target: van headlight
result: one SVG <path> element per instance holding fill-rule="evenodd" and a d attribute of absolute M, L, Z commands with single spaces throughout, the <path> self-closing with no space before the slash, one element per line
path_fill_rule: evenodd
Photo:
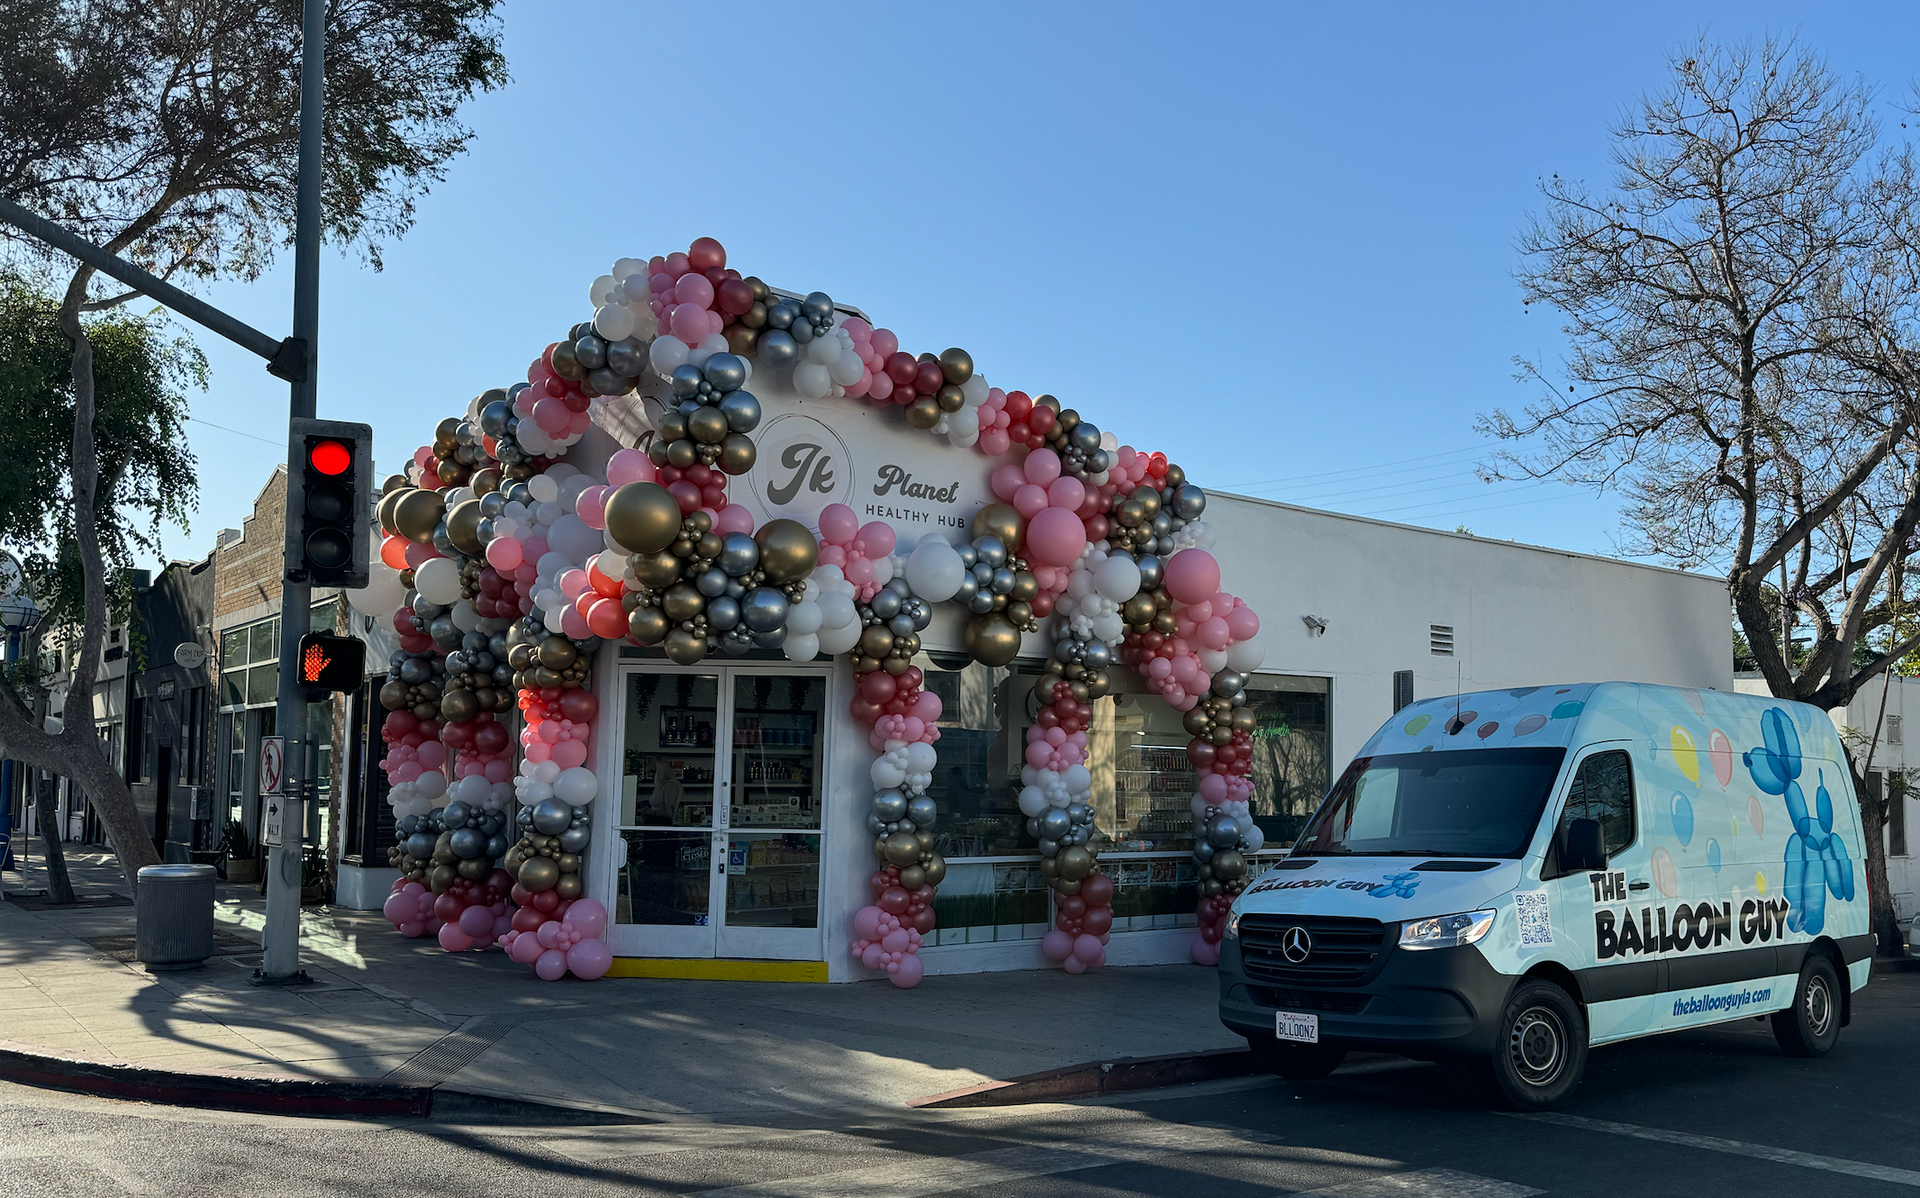
<path fill-rule="evenodd" d="M 1225 929 L 1224 936 L 1229 939 L 1237 939 L 1238 929 L 1242 913 L 1237 909 L 1233 909 L 1230 913 Z"/>
<path fill-rule="evenodd" d="M 1480 910 L 1410 921 L 1403 924 L 1398 944 L 1400 948 L 1421 950 L 1456 947 L 1475 943 L 1486 935 L 1492 924 L 1496 913 L 1492 910 Z"/>

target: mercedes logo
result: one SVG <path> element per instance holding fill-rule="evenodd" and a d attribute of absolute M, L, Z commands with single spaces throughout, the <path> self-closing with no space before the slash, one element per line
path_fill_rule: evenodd
<path fill-rule="evenodd" d="M 1281 942 L 1281 951 L 1286 960 L 1294 964 L 1305 963 L 1312 950 L 1312 940 L 1306 929 L 1296 926 L 1288 929 L 1283 935 Z"/>

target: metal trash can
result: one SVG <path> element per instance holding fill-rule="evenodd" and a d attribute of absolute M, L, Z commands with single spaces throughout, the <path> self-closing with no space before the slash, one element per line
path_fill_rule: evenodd
<path fill-rule="evenodd" d="M 213 952 L 215 868 L 204 864 L 164 864 L 140 868 L 136 890 L 136 957 L 152 972 L 190 969 L 202 965 Z"/>

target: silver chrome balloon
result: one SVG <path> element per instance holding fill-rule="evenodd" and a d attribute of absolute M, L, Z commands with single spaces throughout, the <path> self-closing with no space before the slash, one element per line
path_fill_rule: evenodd
<path fill-rule="evenodd" d="M 742 359 L 729 352 L 721 352 L 710 355 L 702 369 L 705 379 L 715 390 L 723 392 L 734 391 L 745 385 L 747 375 L 746 365 Z"/>
<path fill-rule="evenodd" d="M 1199 518 L 1204 512 L 1206 504 L 1206 494 L 1201 488 L 1188 482 L 1177 489 L 1172 498 L 1173 514 L 1185 521 Z"/>
<path fill-rule="evenodd" d="M 904 817 L 909 809 L 909 802 L 901 790 L 895 788 L 877 792 L 874 796 L 872 803 L 872 811 L 879 819 L 889 822 L 896 821 Z"/>
<path fill-rule="evenodd" d="M 572 815 L 569 806 L 563 801 L 557 798 L 550 798 L 541 801 L 533 807 L 532 822 L 536 831 L 548 835 L 557 835 L 567 830 L 571 823 Z"/>
<path fill-rule="evenodd" d="M 747 433 L 753 431 L 762 420 L 762 409 L 757 397 L 744 390 L 734 390 L 725 395 L 717 406 L 727 418 L 730 432 Z"/>
<path fill-rule="evenodd" d="M 764 635 L 783 629 L 788 609 L 788 601 L 780 591 L 767 587 L 755 587 L 747 593 L 741 604 L 741 622 L 755 634 Z"/>
<path fill-rule="evenodd" d="M 760 553 L 759 545 L 750 534 L 735 532 L 726 534 L 722 539 L 722 550 L 715 563 L 726 576 L 739 577 L 751 572 L 758 564 Z"/>

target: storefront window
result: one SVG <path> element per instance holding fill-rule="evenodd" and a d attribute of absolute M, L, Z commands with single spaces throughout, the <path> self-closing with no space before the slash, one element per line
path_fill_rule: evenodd
<path fill-rule="evenodd" d="M 1281 851 L 1291 846 L 1330 787 L 1331 747 L 1329 716 L 1331 679 L 1271 675 L 1257 676 L 1247 695 L 1259 721 L 1254 740 L 1252 812 L 1270 847 Z"/>
<path fill-rule="evenodd" d="M 935 849 L 948 859 L 1035 854 L 1038 842 L 1026 833 L 1025 820 L 1017 806 L 1026 730 L 1034 721 L 1033 680 L 1041 672 L 1037 662 L 1021 661 L 1008 668 L 992 668 L 973 662 L 949 670 L 924 653 L 914 660 L 925 675 L 924 687 L 939 696 L 943 705 L 938 746 L 939 759 L 929 793 L 939 806 Z"/>

